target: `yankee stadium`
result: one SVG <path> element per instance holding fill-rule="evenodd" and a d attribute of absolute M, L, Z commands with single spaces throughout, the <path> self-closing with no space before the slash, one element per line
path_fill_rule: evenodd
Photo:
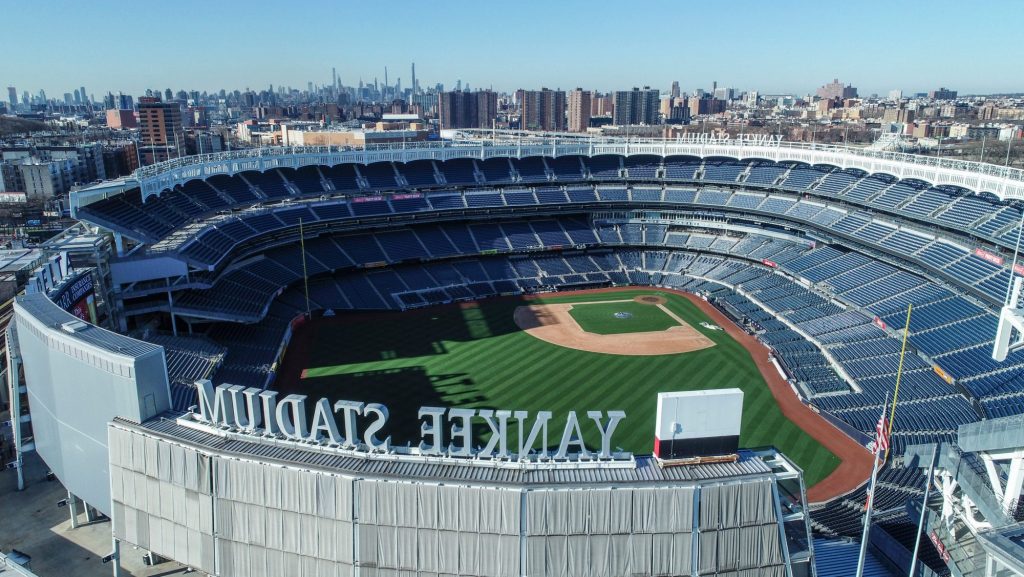
<path fill-rule="evenodd" d="M 78 504 L 111 518 L 112 560 L 131 554 L 216 576 L 672 576 L 797 577 L 818 575 L 825 556 L 862 538 L 867 500 L 873 564 L 897 566 L 916 558 L 929 575 L 1009 575 L 1020 566 L 1024 448 L 1019 425 L 1024 414 L 1020 248 L 1024 171 L 986 163 L 865 148 L 783 141 L 780 136 L 627 138 L 496 130 L 451 130 L 440 140 L 346 147 L 267 147 L 172 158 L 71 193 L 72 214 L 79 224 L 44 243 L 48 256 L 16 299 L 6 335 L 12 420 L 31 422 L 31 439 L 19 439 L 15 465 L 34 450 Z"/>

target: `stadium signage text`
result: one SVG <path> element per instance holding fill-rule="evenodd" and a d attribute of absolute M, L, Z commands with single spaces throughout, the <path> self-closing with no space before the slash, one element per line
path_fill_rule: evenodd
<path fill-rule="evenodd" d="M 587 411 L 582 422 L 575 411 L 568 411 L 556 452 L 549 452 L 549 423 L 554 415 L 549 411 L 537 411 L 531 421 L 529 411 L 433 407 L 420 407 L 419 412 L 421 440 L 416 451 L 419 455 L 514 460 L 532 460 L 611 459 L 624 457 L 612 451 L 612 436 L 618 425 L 626 416 L 623 411 Z M 291 394 L 278 401 L 278 392 L 223 383 L 215 388 L 209 380 L 196 381 L 198 412 L 193 411 L 192 416 L 196 421 L 216 426 L 225 426 L 249 433 L 280 435 L 291 440 L 305 442 L 326 442 L 343 448 L 372 452 L 392 452 L 391 436 L 380 438 L 389 419 L 389 411 L 384 404 L 341 400 L 332 404 L 325 398 L 318 399 L 313 407 L 312 423 L 307 421 L 307 396 Z M 582 438 L 584 425 L 595 427 L 602 444 L 598 450 L 589 449 Z M 473 424 L 485 426 L 491 435 L 483 448 L 473 448 Z M 516 426 L 517 447 L 510 447 L 510 426 Z M 361 438 L 358 433 L 361 424 L 363 431 Z"/>
<path fill-rule="evenodd" d="M 739 134 L 734 136 L 727 133 L 688 133 L 678 137 L 675 142 L 698 144 L 725 144 L 734 143 L 752 145 L 759 145 L 776 147 L 780 147 L 783 140 L 783 135 L 779 134 Z"/>
<path fill-rule="evenodd" d="M 70 311 L 73 305 L 89 292 L 93 290 L 92 275 L 85 275 L 73 283 L 53 301 L 64 311 Z"/>

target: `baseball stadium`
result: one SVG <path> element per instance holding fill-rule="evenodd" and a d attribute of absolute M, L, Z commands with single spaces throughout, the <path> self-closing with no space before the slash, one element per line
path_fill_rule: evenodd
<path fill-rule="evenodd" d="M 212 575 L 816 575 L 816 554 L 861 536 L 876 426 L 883 408 L 892 406 L 890 447 L 874 486 L 871 544 L 886 563 L 899 568 L 916 553 L 929 572 L 950 575 L 945 547 L 918 536 L 911 506 L 928 487 L 921 445 L 955 442 L 961 426 L 1024 413 L 1024 367 L 1017 304 L 1024 171 L 990 165 L 863 148 L 756 140 L 634 140 L 465 131 L 442 141 L 352 149 L 268 148 L 178 158 L 72 194 L 73 213 L 82 224 L 47 243 L 59 260 L 17 302 L 8 335 L 27 390 L 35 449 L 70 492 L 112 519 L 114 551 L 130 546 Z M 662 415 L 661 394 L 693 399 L 723 390 L 736 391 L 741 408 L 695 400 L 686 419 Z M 324 424 L 318 399 L 344 399 L 356 423 Z M 377 446 L 366 417 L 373 406 L 389 442 Z M 519 422 L 500 434 L 489 416 L 505 412 Z M 1016 499 L 1004 522 L 1024 520 Z M 708 434 L 733 418 L 737 431 Z M 518 451 L 492 453 L 498 439 Z M 679 455 L 676 441 L 697 451 Z"/>

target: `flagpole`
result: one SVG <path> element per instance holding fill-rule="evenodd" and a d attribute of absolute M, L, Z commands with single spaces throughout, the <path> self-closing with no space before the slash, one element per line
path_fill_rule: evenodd
<path fill-rule="evenodd" d="M 299 221 L 300 243 L 300 249 L 302 256 L 303 275 L 306 309 L 306 313 L 307 319 L 310 315 L 310 305 L 307 268 L 306 259 L 306 254 L 304 244 L 303 220 L 300 217 Z"/>
<path fill-rule="evenodd" d="M 864 567 L 868 542 L 871 519 L 871 515 L 874 503 L 874 495 L 879 461 L 878 457 L 881 450 L 881 445 L 888 443 L 884 441 L 886 433 L 884 421 L 887 407 L 888 409 L 888 392 L 881 413 L 879 423 L 877 427 L 875 445 L 873 452 L 873 466 L 868 496 L 868 502 L 864 520 L 856 577 L 863 577 Z"/>
<path fill-rule="evenodd" d="M 914 577 L 918 559 L 921 535 L 923 531 L 927 508 L 927 503 L 932 482 L 938 449 L 939 446 L 937 442 L 934 446 L 931 460 L 929 466 L 919 520 L 915 537 L 915 544 L 912 558 L 912 562 L 908 577 Z"/>
<path fill-rule="evenodd" d="M 901 350 L 896 377 L 893 401 L 886 432 L 886 438 L 891 436 L 894 420 L 896 406 L 901 379 L 910 328 L 910 324 L 912 309 L 912 304 L 908 304 L 906 320 L 902 342 Z M 887 460 L 888 454 L 888 445 L 887 445 L 883 462 Z"/>

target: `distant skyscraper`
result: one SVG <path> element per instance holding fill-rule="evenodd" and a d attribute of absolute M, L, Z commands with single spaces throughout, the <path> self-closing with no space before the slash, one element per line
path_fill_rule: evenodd
<path fill-rule="evenodd" d="M 497 93 L 489 90 L 474 92 L 476 93 L 458 90 L 450 92 L 438 92 L 438 115 L 441 129 L 472 128 L 490 128 L 497 115 Z"/>
<path fill-rule="evenodd" d="M 609 95 L 602 95 L 594 92 L 591 97 L 591 117 L 604 117 L 612 115 L 613 101 L 613 97 Z"/>
<path fill-rule="evenodd" d="M 957 97 L 957 91 L 948 89 L 944 87 L 940 88 L 941 89 L 931 91 L 927 94 L 929 98 L 935 100 L 955 100 Z"/>
<path fill-rule="evenodd" d="M 714 90 L 714 97 L 717 99 L 729 101 L 733 100 L 738 92 L 737 89 L 724 87 L 719 87 Z"/>
<path fill-rule="evenodd" d="M 8 99 L 11 106 L 12 111 L 17 105 L 17 89 L 13 86 L 9 86 L 7 90 L 8 90 Z"/>
<path fill-rule="evenodd" d="M 591 117 L 591 92 L 578 88 L 568 93 L 568 130 L 571 132 L 585 132 L 589 126 L 589 122 Z"/>
<path fill-rule="evenodd" d="M 665 114 L 666 122 L 672 124 L 689 124 L 690 120 L 690 110 L 688 106 L 688 102 L 686 98 L 680 96 L 675 98 L 669 98 L 670 103 L 668 113 Z"/>
<path fill-rule="evenodd" d="M 173 102 L 161 102 L 155 98 L 139 98 L 140 150 L 144 164 L 151 164 L 178 157 L 183 156 L 185 141 L 182 126 L 182 117 L 179 105 Z"/>
<path fill-rule="evenodd" d="M 657 124 L 660 102 L 658 90 L 645 86 L 642 90 L 635 87 L 629 91 L 615 91 L 614 96 L 613 123 L 617 125 L 636 125 L 641 124 L 652 125 Z"/>
<path fill-rule="evenodd" d="M 523 95 L 520 125 L 522 129 L 529 130 L 554 131 L 564 131 L 566 127 L 566 96 L 564 91 L 555 91 L 543 88 L 539 91 L 524 91 Z"/>
<path fill-rule="evenodd" d="M 79 89 L 75 88 L 73 92 L 73 99 L 75 104 L 80 104 L 82 101 Z"/>
<path fill-rule="evenodd" d="M 86 92 L 85 86 L 81 86 L 79 89 L 81 95 L 81 99 L 82 103 L 86 104 L 90 104 L 90 100 Z"/>
<path fill-rule="evenodd" d="M 817 94 L 820 98 L 829 100 L 836 99 L 857 98 L 857 89 L 851 85 L 844 85 L 837 80 L 839 79 L 834 79 L 832 83 L 826 84 L 821 87 L 817 90 Z"/>
<path fill-rule="evenodd" d="M 688 99 L 689 113 L 689 117 L 695 117 L 700 115 L 715 114 L 719 114 L 725 112 L 726 108 L 726 101 L 715 98 L 710 94 L 705 94 L 699 98 L 696 97 Z"/>
<path fill-rule="evenodd" d="M 670 95 L 671 98 L 678 98 L 681 94 L 679 81 L 673 81 L 671 86 Z"/>
<path fill-rule="evenodd" d="M 903 96 L 902 90 L 898 89 L 894 89 L 889 92 L 888 96 L 889 100 L 896 101 L 900 101 Z"/>
<path fill-rule="evenodd" d="M 418 87 L 416 79 L 415 66 L 414 61 L 411 65 L 411 86 L 412 94 L 415 95 L 418 91 Z"/>

